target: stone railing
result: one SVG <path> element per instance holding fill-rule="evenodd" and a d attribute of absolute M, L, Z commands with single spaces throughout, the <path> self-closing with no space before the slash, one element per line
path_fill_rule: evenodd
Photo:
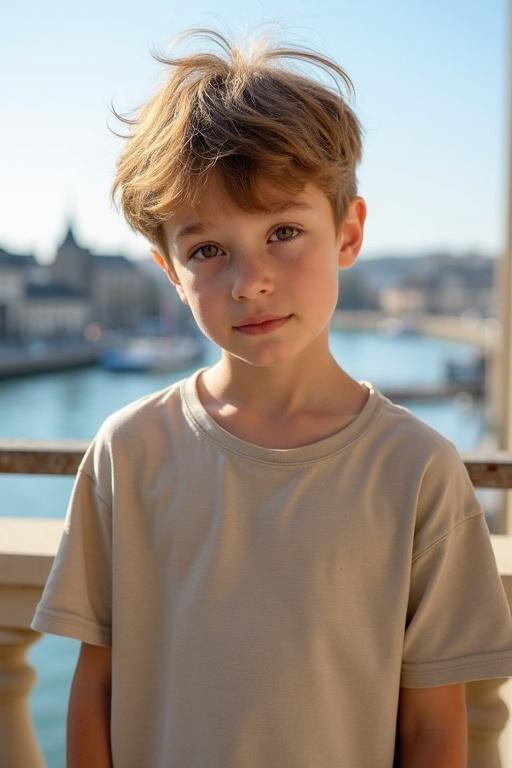
<path fill-rule="evenodd" d="M 30 628 L 30 621 L 48 575 L 62 532 L 63 520 L 0 517 L 0 763 L 3 768 L 43 768 L 44 762 L 29 715 L 28 699 L 36 674 L 26 659 L 27 648 L 41 636 Z M 469 728 L 469 768 L 512 768 L 512 720 L 509 716 L 509 709 L 512 705 L 512 681 L 486 680 L 466 684 Z M 0 473 L 11 473 L 45 475 L 71 475 L 75 473 L 87 443 L 10 441 L 2 440 L 0 444 Z M 498 452 L 490 456 L 463 456 L 474 486 L 501 489 L 512 489 L 512 456 Z M 499 570 L 509 601 L 512 606 L 512 536 L 493 535 L 492 542 Z"/>

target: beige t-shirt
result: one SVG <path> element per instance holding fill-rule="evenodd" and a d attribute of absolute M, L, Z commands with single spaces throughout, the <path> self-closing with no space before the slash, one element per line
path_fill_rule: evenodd
<path fill-rule="evenodd" d="M 512 676 L 512 620 L 491 547 L 487 525 L 464 466 L 452 444 L 369 384 L 370 396 L 359 416 L 340 432 L 315 443 L 291 449 L 267 449 L 235 437 L 212 420 L 197 397 L 196 374 L 124 408 L 106 420 L 82 461 L 71 499 L 62 542 L 32 626 L 40 631 L 69 636 L 91 644 L 113 645 L 111 737 L 115 768 L 392 768 L 399 687 L 428 687 L 476 679 Z"/>

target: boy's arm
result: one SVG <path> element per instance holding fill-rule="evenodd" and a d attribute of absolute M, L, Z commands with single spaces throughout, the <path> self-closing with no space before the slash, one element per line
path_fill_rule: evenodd
<path fill-rule="evenodd" d="M 400 768 L 467 768 L 467 725 L 465 691 L 465 684 L 461 684 L 427 688 L 400 688 L 397 728 L 399 763 Z"/>
<path fill-rule="evenodd" d="M 80 653 L 72 683 L 69 702 L 67 724 L 67 768 L 112 768 L 110 744 L 111 648 L 82 643 Z"/>

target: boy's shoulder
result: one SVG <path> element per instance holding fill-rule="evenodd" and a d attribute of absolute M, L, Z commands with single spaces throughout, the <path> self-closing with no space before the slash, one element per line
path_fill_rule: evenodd
<path fill-rule="evenodd" d="M 389 449 L 401 452 L 405 461 L 419 459 L 427 462 L 434 459 L 443 461 L 455 458 L 460 462 L 460 456 L 453 442 L 425 422 L 413 413 L 406 407 L 391 400 L 377 390 L 379 402 L 378 416 L 366 447 L 376 444 L 383 451 Z"/>
<path fill-rule="evenodd" d="M 131 437 L 135 433 L 142 437 L 142 433 L 158 423 L 164 409 L 167 413 L 173 410 L 173 405 L 179 407 L 180 400 L 181 386 L 186 379 L 181 379 L 165 387 L 142 396 L 115 410 L 104 420 L 99 429 L 97 435 L 100 439 L 111 442 Z"/>
<path fill-rule="evenodd" d="M 404 407 L 384 398 L 377 427 L 367 451 L 367 471 L 370 478 L 373 465 L 381 465 L 378 472 L 380 485 L 395 498 L 414 498 L 415 520 L 415 550 L 420 553 L 429 543 L 440 539 L 459 524 L 483 513 L 463 460 L 454 443 L 424 422 Z M 372 444 L 377 453 L 371 457 Z"/>
<path fill-rule="evenodd" d="M 147 456 L 149 447 L 155 452 L 163 449 L 166 435 L 173 431 L 174 424 L 179 432 L 179 420 L 182 416 L 181 395 L 181 385 L 187 379 L 181 379 L 166 387 L 138 398 L 110 414 L 99 427 L 86 452 L 81 463 L 80 470 L 91 477 L 95 482 L 101 480 L 109 485 L 113 467 L 116 463 L 119 468 L 140 463 L 142 457 Z"/>

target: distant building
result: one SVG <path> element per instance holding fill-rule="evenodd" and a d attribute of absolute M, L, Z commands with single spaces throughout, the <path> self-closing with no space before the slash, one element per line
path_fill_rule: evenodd
<path fill-rule="evenodd" d="M 24 298 L 25 286 L 32 271 L 37 268 L 37 263 L 32 255 L 18 254 L 11 254 L 0 247 L 0 339 L 19 336 L 20 330 L 20 307 Z"/>
<path fill-rule="evenodd" d="M 92 277 L 92 253 L 87 249 L 79 245 L 76 241 L 71 225 L 69 225 L 63 241 L 58 247 L 54 261 L 51 266 L 52 281 L 59 285 L 65 285 L 85 296 L 90 296 Z"/>
<path fill-rule="evenodd" d="M 448 253 L 434 253 L 420 256 L 402 257 L 388 256 L 370 259 L 360 259 L 352 269 L 370 289 L 378 294 L 380 305 L 383 310 L 392 314 L 403 312 L 421 312 L 451 315 L 460 315 L 470 312 L 483 317 L 496 316 L 495 260 L 479 254 L 471 253 L 456 256 Z"/>
<path fill-rule="evenodd" d="M 89 302 L 91 319 L 107 328 L 132 330 L 138 326 L 151 309 L 153 279 L 134 262 L 121 255 L 105 255 L 93 253 L 77 243 L 70 224 L 64 239 L 58 248 L 55 259 L 51 267 L 52 278 L 55 283 L 76 291 Z"/>
<path fill-rule="evenodd" d="M 416 288 L 408 288 L 402 287 L 400 288 L 386 288 L 380 294 L 380 300 L 381 308 L 388 314 L 394 315 L 404 313 L 412 313 L 416 312 L 421 313 L 425 312 L 427 302 L 426 297 L 423 291 Z"/>
<path fill-rule="evenodd" d="M 19 330 L 21 335 L 26 338 L 37 339 L 77 338 L 81 336 L 84 329 L 90 320 L 90 305 L 86 298 L 77 290 L 63 285 L 39 283 L 30 283 L 26 285 L 24 298 L 20 305 L 19 322 Z"/>
<path fill-rule="evenodd" d="M 157 269 L 151 271 L 122 255 L 95 254 L 78 243 L 70 224 L 64 238 L 58 247 L 54 261 L 48 266 L 39 265 L 32 255 L 15 255 L 0 248 L 0 339 L 15 341 L 21 339 L 82 338 L 87 324 L 94 323 L 106 329 L 134 332 L 150 317 L 159 318 L 162 291 L 160 290 Z M 167 319 L 173 316 L 171 305 L 179 303 L 176 295 L 170 286 L 165 295 Z"/>
<path fill-rule="evenodd" d="M 91 303 L 95 321 L 106 327 L 113 328 L 134 328 L 140 324 L 148 310 L 148 292 L 150 288 L 151 278 L 139 269 L 136 263 L 121 255 L 92 255 Z"/>
<path fill-rule="evenodd" d="M 424 295 L 424 311 L 436 314 L 459 315 L 470 311 L 479 316 L 489 317 L 495 313 L 494 298 L 495 294 L 494 277 L 494 263 L 491 259 L 471 254 L 464 256 L 456 256 L 444 254 L 438 254 L 423 260 L 423 268 L 417 276 L 411 276 L 402 282 L 400 288 L 404 291 L 418 291 Z"/>

